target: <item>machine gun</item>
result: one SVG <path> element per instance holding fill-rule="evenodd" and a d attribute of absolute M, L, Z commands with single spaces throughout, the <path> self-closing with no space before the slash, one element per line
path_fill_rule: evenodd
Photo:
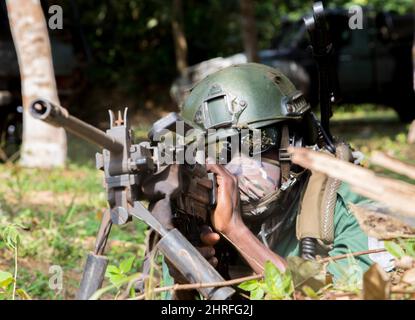
<path fill-rule="evenodd" d="M 321 115 L 321 121 L 316 125 L 321 126 L 320 139 L 325 141 L 325 143 L 332 152 L 335 150 L 332 136 L 330 132 L 329 121 L 332 115 L 332 104 L 339 100 L 339 90 L 337 74 L 333 61 L 333 48 L 322 2 L 316 2 L 313 6 L 313 15 L 305 17 L 304 20 L 305 25 L 310 37 L 311 47 L 312 53 L 318 67 L 319 89 L 319 100 Z"/>
<path fill-rule="evenodd" d="M 163 166 L 158 160 L 159 151 L 157 146 L 146 141 L 138 144 L 134 143 L 127 116 L 127 109 L 115 119 L 114 113 L 110 111 L 110 128 L 104 132 L 70 115 L 67 109 L 42 99 L 31 102 L 30 111 L 32 116 L 55 126 L 64 128 L 77 136 L 103 148 L 102 153 L 96 153 L 96 167 L 104 171 L 109 213 L 103 216 L 94 251 L 88 254 L 77 299 L 87 299 L 101 287 L 108 261 L 103 254 L 112 224 L 121 225 L 127 223 L 133 216 L 143 221 L 161 236 L 157 247 L 182 275 L 191 283 L 207 283 L 224 281 L 223 277 L 206 260 L 184 235 L 175 227 L 174 218 L 181 214 L 188 214 L 190 220 L 205 223 L 209 220 L 209 212 L 215 204 L 215 182 L 212 175 L 208 175 L 203 165 L 197 164 L 191 166 L 183 165 L 171 165 Z M 223 300 L 229 298 L 235 291 L 230 287 L 213 288 L 199 288 L 200 293 L 207 299 Z M 157 122 L 150 134 L 150 138 L 162 129 L 170 130 L 180 117 L 173 113 Z M 150 201 L 149 211 L 140 201 L 144 199 Z"/>

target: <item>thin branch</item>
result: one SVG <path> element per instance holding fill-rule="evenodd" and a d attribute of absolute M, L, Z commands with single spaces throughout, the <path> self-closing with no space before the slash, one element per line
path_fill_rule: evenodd
<path fill-rule="evenodd" d="M 396 290 L 392 289 L 391 292 L 393 294 L 415 294 L 415 290 L 410 290 L 394 289 Z"/>
<path fill-rule="evenodd" d="M 16 289 L 17 283 L 17 273 L 18 265 L 17 261 L 18 257 L 18 243 L 16 242 L 14 250 L 14 280 L 13 287 L 12 300 L 15 300 Z"/>
<path fill-rule="evenodd" d="M 352 257 L 370 254 L 375 253 L 379 253 L 384 252 L 387 250 L 383 248 L 377 248 L 379 249 L 375 249 L 360 251 L 352 253 L 338 255 L 336 256 L 323 258 L 316 261 L 320 263 L 325 263 L 333 261 L 338 260 L 344 259 L 350 256 L 354 256 Z"/>
<path fill-rule="evenodd" d="M 335 300 L 336 298 L 340 298 L 354 296 L 358 296 L 358 294 L 354 292 L 344 292 L 338 293 L 332 292 L 328 292 L 327 294 L 327 298 Z"/>
<path fill-rule="evenodd" d="M 219 282 L 205 283 L 183 284 L 177 284 L 170 286 L 155 288 L 152 293 L 158 293 L 166 291 L 189 290 L 204 288 L 213 287 L 220 287 L 229 286 L 242 283 L 243 282 L 251 280 L 255 280 L 263 278 L 263 274 L 258 274 L 250 276 Z M 142 294 L 138 296 L 128 300 L 141 300 L 145 298 L 146 294 Z"/>
<path fill-rule="evenodd" d="M 389 156 L 381 152 L 374 152 L 370 159 L 370 162 L 376 165 L 383 167 L 387 169 L 406 176 L 412 179 L 415 179 L 415 166 L 403 162 L 399 160 Z"/>

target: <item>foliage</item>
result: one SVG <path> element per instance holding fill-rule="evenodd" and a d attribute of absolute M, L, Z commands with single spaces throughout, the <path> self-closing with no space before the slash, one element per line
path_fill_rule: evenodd
<path fill-rule="evenodd" d="M 132 267 L 135 257 L 133 256 L 129 258 L 122 261 L 121 262 L 119 266 L 111 265 L 108 266 L 106 272 L 106 276 L 114 286 L 119 287 L 127 277 L 127 275 L 130 271 Z"/>
<path fill-rule="evenodd" d="M 385 241 L 384 243 L 386 248 L 388 252 L 394 256 L 395 258 L 400 259 L 405 256 L 409 256 L 410 257 L 415 258 L 415 239 L 397 239 L 395 240 Z"/>
<path fill-rule="evenodd" d="M 125 259 L 120 262 L 119 266 L 111 265 L 108 266 L 105 275 L 109 280 L 111 284 L 98 290 L 91 296 L 90 300 L 96 300 L 100 298 L 105 294 L 111 291 L 116 291 L 114 298 L 115 300 L 121 293 L 121 287 L 125 284 L 130 284 L 140 276 L 140 273 L 131 274 L 129 275 L 134 263 L 135 257 L 131 256 L 130 258 Z M 134 297 L 135 294 L 133 286 L 127 287 L 128 293 L 130 297 Z"/>
<path fill-rule="evenodd" d="M 299 289 L 308 291 L 312 290 L 316 292 L 326 285 L 326 272 L 324 266 L 320 263 L 316 261 L 308 260 L 296 256 L 292 256 L 287 258 L 288 263 L 288 267 L 291 271 L 294 284 L 296 289 L 300 290 Z"/>
<path fill-rule="evenodd" d="M 289 257 L 288 262 L 288 268 L 285 272 L 281 272 L 276 266 L 269 261 L 265 265 L 264 278 L 259 280 L 249 280 L 239 285 L 240 288 L 250 293 L 250 299 L 255 300 L 273 300 L 292 299 L 294 294 L 307 297 L 309 299 L 322 299 L 327 293 L 344 292 L 356 295 L 360 293 L 362 287 L 363 271 L 354 257 L 349 254 L 346 264 L 341 264 L 334 261 L 330 263 L 332 267 L 336 269 L 340 277 L 333 283 L 327 275 L 326 271 L 322 264 L 315 261 L 308 261 L 298 257 Z"/>
<path fill-rule="evenodd" d="M 347 264 L 343 265 L 333 260 L 330 264 L 340 275 L 333 285 L 333 289 L 341 291 L 359 293 L 362 288 L 363 270 L 355 258 L 350 254 L 347 258 Z"/>
<path fill-rule="evenodd" d="M 397 0 L 393 1 L 373 0 L 355 0 L 341 1 L 336 0 L 334 1 L 330 1 L 331 5 L 344 5 L 347 7 L 354 4 L 362 6 L 368 6 L 374 8 L 378 10 L 393 11 L 403 14 L 403 13 L 407 13 L 413 10 L 413 0 Z"/>
<path fill-rule="evenodd" d="M 9 272 L 4 271 L 0 271 L 0 299 L 3 300 L 11 296 L 12 296 L 12 286 L 13 288 L 14 279 L 13 275 Z"/>
<path fill-rule="evenodd" d="M 14 257 L 14 275 L 8 272 L 0 270 L 0 300 L 9 299 L 15 300 L 16 292 L 21 299 L 30 299 L 30 297 L 23 288 L 17 288 L 18 260 L 18 249 L 20 245 L 20 241 L 21 237 L 18 229 L 24 229 L 23 225 L 17 224 L 9 224 L 5 226 L 1 233 L 2 238 L 5 245 L 9 250 L 13 251 Z"/>
<path fill-rule="evenodd" d="M 169 85 L 176 76 L 174 45 L 171 26 L 172 8 L 171 2 L 156 0 L 131 0 L 121 1 L 77 0 L 81 24 L 93 62 L 89 75 L 92 81 L 99 81 L 100 85 L 108 86 L 116 84 L 133 92 L 139 87 L 145 86 L 148 90 L 151 86 L 163 84 Z M 241 19 L 238 0 L 210 0 L 204 1 L 188 0 L 182 2 L 184 31 L 187 39 L 190 65 L 215 57 L 231 55 L 243 51 L 241 33 Z M 288 1 L 262 0 L 255 3 L 259 48 L 264 49 L 270 48 L 272 41 L 278 34 L 284 21 L 298 19 L 311 10 L 313 1 L 292 0 Z M 352 4 L 369 5 L 381 10 L 395 10 L 399 12 L 410 12 L 413 8 L 412 0 L 332 0 L 324 2 L 327 7 L 346 7 Z M 61 0 L 65 12 L 72 13 L 72 8 L 66 0 Z"/>
<path fill-rule="evenodd" d="M 294 292 L 294 285 L 292 279 L 291 273 L 288 269 L 284 272 L 281 272 L 272 262 L 268 261 L 265 264 L 264 279 L 260 280 L 253 280 L 247 281 L 239 285 L 239 289 L 240 288 L 246 291 L 250 292 L 250 299 L 255 300 L 265 299 L 268 300 L 282 300 L 291 299 Z"/>
<path fill-rule="evenodd" d="M 6 226 L 14 226 L 15 229 L 8 227 L 8 242 L 18 238 L 19 248 L 19 275 L 16 282 L 7 285 L 16 284 L 16 296 L 19 295 L 19 288 L 24 288 L 31 297 L 38 299 L 72 299 L 78 287 L 86 253 L 92 249 L 103 211 L 106 209 L 105 195 L 101 183 L 101 175 L 96 169 L 83 165 L 69 164 L 67 169 L 42 170 L 20 168 L 13 165 L 0 165 L 0 176 L 5 183 L 0 185 L 0 229 L 4 230 Z M 147 228 L 144 223 L 136 222 L 121 227 L 113 228 L 106 253 L 112 263 L 117 264 L 133 255 L 138 257 L 134 263 L 137 268 L 141 266 L 144 247 L 145 232 Z M 6 241 L 0 241 L 0 270 L 13 274 L 14 266 L 14 252 L 12 248 L 7 251 Z M 62 267 L 64 279 L 62 292 L 58 294 L 49 287 L 49 265 L 58 265 Z M 10 291 L 6 298 L 11 298 L 12 291 Z M 20 233 L 16 236 L 15 230 Z M 7 274 L 2 274 L 5 279 Z"/>
<path fill-rule="evenodd" d="M 10 224 L 5 227 L 2 232 L 2 238 L 5 244 L 8 248 L 12 250 L 16 250 L 18 247 L 21 241 L 21 236 L 18 230 L 19 228 L 21 229 L 25 229 L 22 225 L 14 223 L 15 224 Z"/>

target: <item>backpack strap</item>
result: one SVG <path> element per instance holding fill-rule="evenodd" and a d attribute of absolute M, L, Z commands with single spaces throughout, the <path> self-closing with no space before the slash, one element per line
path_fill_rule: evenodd
<path fill-rule="evenodd" d="M 313 238 L 323 245 L 328 246 L 332 245 L 334 238 L 334 216 L 337 199 L 337 192 L 341 184 L 341 181 L 327 176 L 321 172 L 312 171 L 300 203 L 299 213 L 297 216 L 296 233 L 297 239 L 300 241 L 305 238 Z M 350 148 L 348 144 L 341 142 L 336 145 L 336 157 L 342 160 L 351 161 L 352 159 Z M 333 155 L 327 152 L 329 155 Z"/>

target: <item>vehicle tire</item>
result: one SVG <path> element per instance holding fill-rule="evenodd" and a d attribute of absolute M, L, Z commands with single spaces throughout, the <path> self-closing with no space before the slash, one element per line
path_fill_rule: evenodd
<path fill-rule="evenodd" d="M 396 103 L 394 107 L 394 108 L 398 115 L 402 123 L 408 123 L 412 122 L 415 118 L 415 93 L 409 97 L 409 99 L 402 100 Z"/>

